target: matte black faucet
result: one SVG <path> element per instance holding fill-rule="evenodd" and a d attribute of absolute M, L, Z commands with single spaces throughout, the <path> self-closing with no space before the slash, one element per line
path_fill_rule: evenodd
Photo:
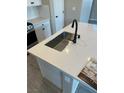
<path fill-rule="evenodd" d="M 74 22 L 76 25 L 75 30 L 74 39 L 72 40 L 74 44 L 75 43 L 76 43 L 77 36 L 78 24 L 77 20 L 75 19 L 74 19 L 72 24 L 72 28 L 74 28 Z"/>

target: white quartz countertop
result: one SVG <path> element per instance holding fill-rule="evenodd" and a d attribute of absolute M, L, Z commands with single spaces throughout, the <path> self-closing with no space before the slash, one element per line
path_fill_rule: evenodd
<path fill-rule="evenodd" d="M 39 23 L 50 19 L 48 18 L 39 17 L 35 18 L 27 21 L 33 23 L 35 26 L 35 24 L 39 24 Z"/>
<path fill-rule="evenodd" d="M 70 41 L 69 43 L 63 51 L 58 51 L 47 46 L 45 44 L 60 34 L 64 31 L 71 32 L 69 33 L 74 33 L 75 29 L 76 28 L 71 28 L 71 24 L 60 31 L 51 36 L 42 42 L 40 43 L 28 50 L 28 52 L 38 57 L 52 65 L 59 69 L 75 78 L 80 80 L 81 81 L 78 77 L 78 75 L 86 64 L 87 64 L 88 57 L 92 57 L 96 59 L 97 59 L 97 38 L 96 25 L 95 25 L 84 23 L 79 22 L 78 25 L 78 34 L 80 34 L 80 39 L 77 39 L 77 43 L 75 45 L 74 43 Z"/>

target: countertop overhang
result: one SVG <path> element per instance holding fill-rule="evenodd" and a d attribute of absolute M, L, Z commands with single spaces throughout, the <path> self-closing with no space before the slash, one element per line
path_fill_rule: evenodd
<path fill-rule="evenodd" d="M 77 33 L 80 35 L 80 39 L 77 39 L 77 43 L 75 45 L 74 43 L 70 41 L 68 45 L 67 45 L 63 51 L 58 51 L 49 47 L 45 45 L 46 43 L 53 39 L 64 31 L 72 33 L 74 33 L 75 28 L 71 28 L 71 24 L 67 26 L 63 29 L 60 31 L 59 31 L 43 41 L 35 46 L 28 50 L 28 52 L 39 58 L 52 65 L 64 72 L 73 77 L 76 79 L 80 80 L 81 82 L 83 81 L 78 78 L 78 75 L 86 64 L 87 64 L 88 60 L 88 57 L 92 57 L 96 59 L 97 59 L 97 38 L 96 25 L 94 25 L 86 23 L 79 22 L 78 25 L 78 29 Z"/>

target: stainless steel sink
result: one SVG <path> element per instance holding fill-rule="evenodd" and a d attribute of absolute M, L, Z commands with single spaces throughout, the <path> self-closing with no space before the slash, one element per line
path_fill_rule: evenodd
<path fill-rule="evenodd" d="M 70 40 L 71 42 L 74 38 L 74 34 L 68 32 L 64 32 L 62 33 L 47 43 L 45 45 L 59 51 L 62 51 L 68 44 Z"/>

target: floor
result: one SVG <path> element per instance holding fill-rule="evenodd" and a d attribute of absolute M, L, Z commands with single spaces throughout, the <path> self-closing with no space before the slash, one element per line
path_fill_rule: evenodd
<path fill-rule="evenodd" d="M 36 62 L 35 57 L 30 54 L 27 56 L 27 93 L 61 93 L 61 90 L 59 89 L 48 81 L 42 77 L 40 70 L 37 63 Z"/>

